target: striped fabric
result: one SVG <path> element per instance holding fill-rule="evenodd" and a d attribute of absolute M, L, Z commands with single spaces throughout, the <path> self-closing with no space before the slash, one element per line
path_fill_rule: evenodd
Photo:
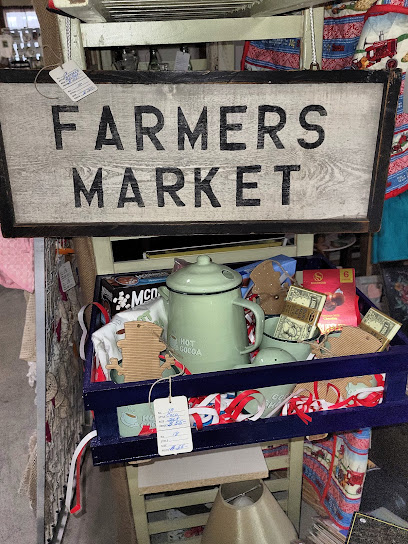
<path fill-rule="evenodd" d="M 375 6 L 366 11 L 359 11 L 354 8 L 356 2 L 345 4 L 335 4 L 325 10 L 323 37 L 322 70 L 359 69 L 382 69 L 389 68 L 389 61 L 397 60 L 398 67 L 402 69 L 404 76 L 399 99 L 390 165 L 385 197 L 387 199 L 401 194 L 408 189 L 408 114 L 403 114 L 403 91 L 405 83 L 405 72 L 408 65 L 408 0 L 378 0 Z M 247 42 L 244 52 L 242 67 L 248 70 L 288 70 L 299 69 L 300 39 L 282 39 Z M 390 57 L 368 59 L 367 48 L 375 49 L 377 43 L 393 39 L 397 50 L 394 54 L 390 43 Z M 381 28 L 382 32 L 381 37 L 377 32 L 373 35 L 373 28 Z"/>
<path fill-rule="evenodd" d="M 320 504 L 326 511 L 329 516 L 343 534 L 347 534 L 352 519 L 353 513 L 359 510 L 364 480 L 366 472 L 371 432 L 369 428 L 358 431 L 338 434 L 327 440 L 316 442 L 306 442 L 304 454 L 304 477 L 314 488 L 319 498 Z"/>

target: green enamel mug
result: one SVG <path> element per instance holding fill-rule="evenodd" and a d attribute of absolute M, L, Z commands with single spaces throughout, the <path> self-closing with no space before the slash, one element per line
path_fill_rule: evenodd
<path fill-rule="evenodd" d="M 260 347 L 263 351 L 264 348 L 276 348 L 284 350 L 288 352 L 298 361 L 306 360 L 310 352 L 310 345 L 306 343 L 282 340 L 273 337 L 279 319 L 279 315 L 275 317 L 271 317 L 265 320 L 264 332 Z M 313 339 L 317 339 L 320 334 L 320 332 L 318 328 L 316 334 Z"/>

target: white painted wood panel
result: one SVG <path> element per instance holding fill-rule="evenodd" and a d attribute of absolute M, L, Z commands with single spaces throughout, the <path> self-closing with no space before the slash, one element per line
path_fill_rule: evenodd
<path fill-rule="evenodd" d="M 0 86 L 0 117 L 17 224 L 160 222 L 270 220 L 310 220 L 366 218 L 383 88 L 383 84 L 370 84 L 369 92 L 366 84 L 329 83 L 309 84 L 219 84 L 98 85 L 98 91 L 75 105 L 55 85 L 41 84 L 42 92 L 56 100 L 43 99 L 31 84 L 6 84 Z M 156 135 L 164 149 L 158 151 L 148 137 L 144 137 L 143 150 L 136 150 L 134 107 L 142 105 L 151 105 L 161 110 L 165 125 Z M 205 106 L 208 112 L 208 149 L 201 149 L 201 137 L 193 149 L 186 138 L 185 150 L 178 150 L 177 125 L 177 107 L 181 108 L 192 130 Z M 286 125 L 276 133 L 280 149 L 266 133 L 264 149 L 258 149 L 258 107 L 265 104 L 280 106 L 286 113 Z M 123 149 L 117 149 L 116 145 L 102 145 L 101 150 L 95 148 L 103 106 L 110 106 Z M 73 172 L 75 168 L 88 192 L 100 167 L 102 171 L 103 207 L 99 207 L 96 193 L 90 204 L 80 192 L 80 207 L 75 206 Z M 178 168 L 182 173 L 181 187 L 174 197 L 165 191 L 160 204 L 156 180 L 157 168 Z M 227 130 L 227 142 L 245 144 L 245 150 L 220 150 L 220 108 L 224 106 L 244 106 L 245 112 L 228 114 L 227 122 L 238 130 Z M 137 181 L 144 208 L 133 201 L 118 205 L 126 167 L 131 169 Z M 312 111 L 307 114 L 306 121 L 324 128 L 324 141 L 314 149 L 303 149 L 298 139 L 311 143 L 318 139 L 317 131 L 301 128 L 299 117 L 303 109 L 311 105 L 322 106 L 327 115 Z M 74 130 L 61 132 L 63 149 L 56 149 L 52 111 L 52 105 L 77 106 L 78 110 L 60 113 L 60 124 L 73 124 Z M 201 191 L 201 206 L 195 199 L 195 171 L 200 168 L 202 179 L 212 168 L 219 168 L 210 184 L 217 206 Z M 300 170 L 291 172 L 289 202 L 282 205 L 283 173 L 275 169 L 283 165 L 297 165 Z M 237 167 L 253 167 L 259 171 L 245 173 L 241 182 L 237 178 Z M 154 114 L 143 114 L 143 125 L 152 126 L 158 121 Z M 274 125 L 280 120 L 277 113 L 266 113 L 265 124 Z M 166 186 L 176 183 L 176 174 L 164 173 L 163 182 Z M 134 197 L 129 186 L 125 197 Z M 112 136 L 108 127 L 105 135 L 108 140 Z"/>

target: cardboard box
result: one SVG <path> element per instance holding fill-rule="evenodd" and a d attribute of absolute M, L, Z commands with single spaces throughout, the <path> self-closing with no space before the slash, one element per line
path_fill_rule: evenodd
<path fill-rule="evenodd" d="M 126 310 L 144 304 L 158 296 L 158 287 L 165 285 L 166 279 L 171 270 L 160 270 L 158 271 L 146 271 L 130 274 L 120 274 L 104 276 L 101 282 L 101 289 L 100 296 L 101 302 L 111 317 L 121 311 Z"/>
<path fill-rule="evenodd" d="M 327 295 L 326 302 L 319 320 L 318 325 L 322 333 L 333 330 L 337 330 L 346 325 L 353 326 L 357 326 L 360 319 L 360 314 L 358 308 L 358 298 L 356 294 L 355 275 L 355 270 L 351 268 L 338 269 L 304 270 L 303 275 L 303 286 L 308 289 L 323 293 Z"/>

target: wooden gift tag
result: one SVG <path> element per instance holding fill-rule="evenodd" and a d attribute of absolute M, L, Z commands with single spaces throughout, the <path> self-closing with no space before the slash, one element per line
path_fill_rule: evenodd
<path fill-rule="evenodd" d="M 161 340 L 162 328 L 154 323 L 143 321 L 131 321 L 125 323 L 125 339 L 118 341 L 118 345 L 122 351 L 122 365 L 118 365 L 118 359 L 110 358 L 111 364 L 107 365 L 106 369 L 113 369 L 117 370 L 118 374 L 126 376 L 124 382 L 129 382 L 160 378 L 164 369 L 169 368 L 175 359 L 167 355 L 165 357 L 166 361 L 160 366 L 159 354 L 166 348 L 165 343 Z"/>
<path fill-rule="evenodd" d="M 251 273 L 250 277 L 254 284 L 252 288 L 252 293 L 259 295 L 260 301 L 260 305 L 266 315 L 274 315 L 281 314 L 284 306 L 288 288 L 286 282 L 282 287 L 280 281 L 281 273 L 274 270 L 272 260 L 266 260 L 258 265 Z"/>

